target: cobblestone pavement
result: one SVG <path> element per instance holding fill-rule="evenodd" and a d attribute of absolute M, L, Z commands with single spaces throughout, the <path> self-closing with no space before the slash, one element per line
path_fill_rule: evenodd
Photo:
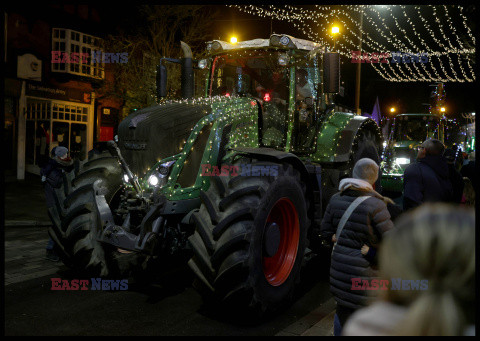
<path fill-rule="evenodd" d="M 8 228 L 5 228 L 5 286 L 57 273 L 60 270 L 66 269 L 62 262 L 55 262 L 45 259 L 46 247 L 48 239 L 47 227 L 16 227 Z"/>

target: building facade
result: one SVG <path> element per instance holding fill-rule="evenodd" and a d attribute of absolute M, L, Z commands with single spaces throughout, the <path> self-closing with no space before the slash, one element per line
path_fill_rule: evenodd
<path fill-rule="evenodd" d="M 26 171 L 38 174 L 43 164 L 47 161 L 51 151 L 56 146 L 66 146 L 73 157 L 84 160 L 95 141 L 107 141 L 113 139 L 118 121 L 118 114 L 122 106 L 122 100 L 112 95 L 107 95 L 106 87 L 113 82 L 113 76 L 109 70 L 109 64 L 105 62 L 102 40 L 108 33 L 108 26 L 100 20 L 103 13 L 90 5 L 27 5 L 23 6 L 11 6 L 5 10 L 5 87 L 5 130 L 6 156 L 5 169 L 16 170 L 17 179 L 23 179 Z"/>

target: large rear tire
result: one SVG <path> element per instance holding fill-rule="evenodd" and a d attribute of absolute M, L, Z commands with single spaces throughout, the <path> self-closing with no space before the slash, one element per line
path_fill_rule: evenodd
<path fill-rule="evenodd" d="M 126 276 L 135 265 L 141 260 L 136 253 L 128 254 L 123 254 L 100 243 L 97 239 L 102 229 L 97 215 L 95 198 L 96 192 L 94 184 L 97 180 L 107 201 L 113 208 L 117 205 L 122 188 L 122 179 L 123 173 L 117 159 L 105 151 L 98 153 L 90 153 L 89 160 L 83 163 L 78 163 L 76 170 L 64 175 L 64 183 L 62 187 L 56 190 L 57 206 L 48 211 L 53 224 L 48 232 L 56 244 L 55 249 L 64 263 L 80 274 L 103 277 Z"/>
<path fill-rule="evenodd" d="M 295 284 L 299 282 L 300 272 L 305 251 L 308 243 L 307 234 L 310 223 L 307 214 L 306 189 L 300 178 L 300 173 L 290 165 L 256 161 L 251 166 L 265 166 L 278 170 L 278 176 L 260 176 L 212 177 L 209 191 L 201 193 L 202 201 L 201 209 L 192 216 L 196 227 L 195 233 L 188 239 L 195 255 L 188 263 L 198 279 L 197 284 L 201 285 L 200 291 L 230 307 L 234 307 L 237 312 L 252 316 L 260 316 L 279 309 L 290 302 L 293 296 Z"/>

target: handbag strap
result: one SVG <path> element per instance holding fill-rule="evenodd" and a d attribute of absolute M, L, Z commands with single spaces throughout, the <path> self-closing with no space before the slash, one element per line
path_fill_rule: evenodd
<path fill-rule="evenodd" d="M 360 196 L 355 199 L 349 206 L 342 216 L 342 217 L 337 228 L 336 234 L 336 238 L 337 242 L 338 242 L 340 235 L 345 225 L 353 211 L 355 210 L 357 206 L 365 200 L 371 197 L 372 196 Z M 335 244 L 336 246 L 336 241 Z"/>

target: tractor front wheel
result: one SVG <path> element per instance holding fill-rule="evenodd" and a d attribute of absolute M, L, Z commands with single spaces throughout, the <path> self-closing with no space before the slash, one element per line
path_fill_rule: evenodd
<path fill-rule="evenodd" d="M 300 271 L 307 243 L 307 233 L 309 222 L 307 215 L 306 188 L 301 180 L 299 172 L 290 165 L 257 161 L 250 165 L 278 173 L 274 176 L 259 176 L 213 177 L 208 192 L 202 192 L 202 204 L 200 210 L 192 216 L 196 226 L 195 233 L 188 239 L 195 254 L 188 264 L 196 275 L 199 284 L 217 299 L 239 312 L 243 312 L 253 316 L 260 316 L 278 309 L 291 301 L 295 285 L 299 280 Z"/>

